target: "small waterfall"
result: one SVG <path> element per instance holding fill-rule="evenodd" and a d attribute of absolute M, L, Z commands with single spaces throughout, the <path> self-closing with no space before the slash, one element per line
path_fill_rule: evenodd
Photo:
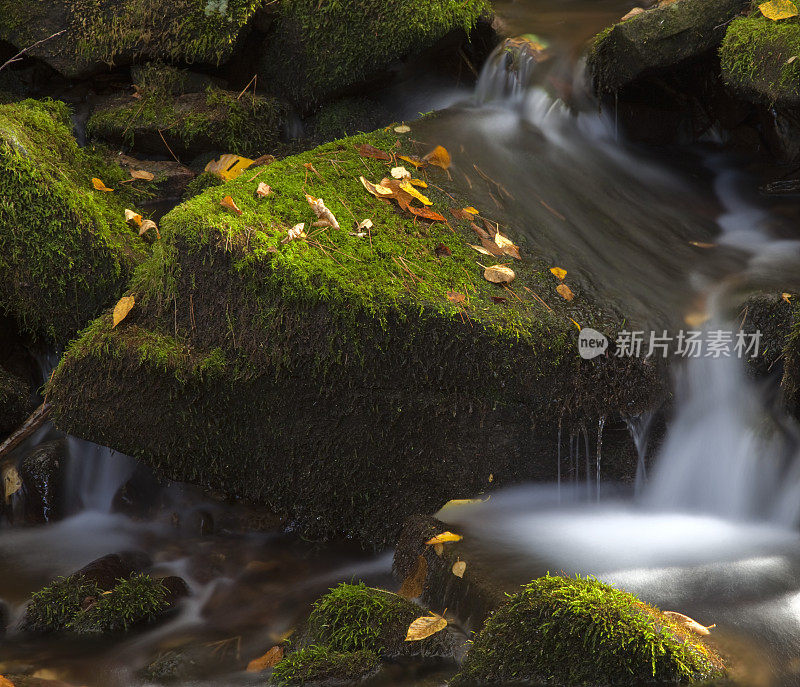
<path fill-rule="evenodd" d="M 650 426 L 654 415 L 653 411 L 646 411 L 641 414 L 636 416 L 627 416 L 623 418 L 636 448 L 638 459 L 634 485 L 635 493 L 637 497 L 641 494 L 647 479 L 647 469 L 646 460 Z"/>
<path fill-rule="evenodd" d="M 532 36 L 525 36 L 520 38 L 507 40 L 495 49 L 482 68 L 476 87 L 475 99 L 479 105 L 495 101 L 521 101 L 533 81 L 536 66 L 542 59 L 541 51 L 544 47 Z"/>
<path fill-rule="evenodd" d="M 116 493 L 132 475 L 136 464 L 134 459 L 107 448 L 69 436 L 67 440 L 68 456 L 65 477 L 66 511 L 71 514 L 84 510 L 109 513 Z"/>
<path fill-rule="evenodd" d="M 600 502 L 601 463 L 602 453 L 603 432 L 606 420 L 604 416 L 598 419 L 597 445 L 596 446 L 596 493 L 597 501 Z"/>

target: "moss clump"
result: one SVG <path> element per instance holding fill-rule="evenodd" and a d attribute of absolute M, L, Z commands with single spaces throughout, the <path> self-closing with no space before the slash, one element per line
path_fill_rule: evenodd
<path fill-rule="evenodd" d="M 322 646 L 311 646 L 289 655 L 274 667 L 269 682 L 280 687 L 292 685 L 297 686 L 313 683 L 345 682 L 350 683 L 358 681 L 376 671 L 379 666 L 378 656 L 368 651 L 340 652 Z"/>
<path fill-rule="evenodd" d="M 213 150 L 255 157 L 273 150 L 281 137 L 286 110 L 282 104 L 273 98 L 248 93 L 239 98 L 236 94 L 210 86 L 205 93 L 189 93 L 173 98 L 160 91 L 148 92 L 139 100 L 127 97 L 116 98 L 94 112 L 87 123 L 87 135 L 118 145 L 126 145 L 138 151 L 166 154 L 168 145 L 175 154 L 192 156 Z"/>
<path fill-rule="evenodd" d="M 143 574 L 139 574 L 120 582 L 108 593 L 100 595 L 96 602 L 74 616 L 68 627 L 71 632 L 81 635 L 91 635 L 124 633 L 135 627 L 153 622 L 166 611 L 169 605 L 167 601 L 168 590 L 161 582 Z"/>
<path fill-rule="evenodd" d="M 207 189 L 223 185 L 224 181 L 219 175 L 209 172 L 202 172 L 188 184 L 183 194 L 183 201 L 188 200 L 202 193 Z"/>
<path fill-rule="evenodd" d="M 44 633 L 60 632 L 68 629 L 87 601 L 98 598 L 103 594 L 96 582 L 87 580 L 81 576 L 73 576 L 68 578 L 58 578 L 52 584 L 33 594 L 31 602 L 28 606 L 23 624 L 25 631 L 39 634 Z"/>
<path fill-rule="evenodd" d="M 320 111 L 308 120 L 309 133 L 316 140 L 322 142 L 334 140 L 360 133 L 372 131 L 387 125 L 391 122 L 388 112 L 377 102 L 364 98 L 344 98 L 322 107 Z"/>
<path fill-rule="evenodd" d="M 12 431 L 22 423 L 31 408 L 30 398 L 31 394 L 31 389 L 25 381 L 0 367 L 0 435 Z"/>
<path fill-rule="evenodd" d="M 313 610 L 307 622 L 306 637 L 311 644 L 324 645 L 337 652 L 367 651 L 379 655 L 397 655 L 402 647 L 408 626 L 421 613 L 421 609 L 407 600 L 391 592 L 369 587 L 361 583 L 355 585 L 343 583 L 315 602 Z"/>
<path fill-rule="evenodd" d="M 725 671 L 721 659 L 696 636 L 632 595 L 615 589 L 596 580 L 547 576 L 531 582 L 492 615 L 476 638 L 453 685 L 492 683 L 548 683 L 576 685 L 630 685 L 654 682 L 689 683 L 724 677 Z"/>
<path fill-rule="evenodd" d="M 28 100 L 19 103 L 0 106 L 0 310 L 11 314 L 24 332 L 63 344 L 96 313 L 118 294 L 133 268 L 146 254 L 146 246 L 124 222 L 124 206 L 133 200 L 121 188 L 113 193 L 101 193 L 92 188 L 91 177 L 100 177 L 110 188 L 125 177 L 121 169 L 107 163 L 98 153 L 78 147 L 69 129 L 69 110 L 62 102 Z"/>
<path fill-rule="evenodd" d="M 735 20 L 728 27 L 720 52 L 722 74 L 727 84 L 747 97 L 766 101 L 770 103 L 800 104 L 800 22 L 797 18 L 776 22 L 759 15 Z"/>
<path fill-rule="evenodd" d="M 450 31 L 461 28 L 469 32 L 482 14 L 491 10 L 488 0 L 390 0 L 379 3 L 354 0 L 320 3 L 316 0 L 291 0 L 282 4 L 276 33 L 269 41 L 267 52 L 261 63 L 261 72 L 272 87 L 279 87 L 291 99 L 304 104 L 325 99 L 333 92 L 343 90 L 381 70 L 395 60 L 428 48 Z"/>

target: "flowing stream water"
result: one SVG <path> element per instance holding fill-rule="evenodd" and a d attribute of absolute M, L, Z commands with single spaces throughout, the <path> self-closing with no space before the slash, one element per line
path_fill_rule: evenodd
<path fill-rule="evenodd" d="M 622 0 L 501 0 L 495 4 L 502 21 L 516 33 L 533 32 L 551 44 L 551 58 L 545 64 L 527 63 L 509 75 L 501 52 L 488 59 L 474 93 L 456 89 L 407 96 L 407 87 L 383 97 L 410 120 L 418 111 L 447 106 L 442 113 L 415 126 L 416 137 L 444 145 L 471 164 L 456 165 L 452 173 L 473 182 L 474 204 L 495 209 L 514 226 L 528 228 L 531 245 L 639 321 L 657 327 L 677 326 L 698 301 L 723 302 L 728 285 L 761 285 L 800 290 L 800 233 L 754 193 L 741 162 L 724 154 L 713 140 L 684 149 L 645 150 L 622 139 L 613 118 L 584 94 L 580 49 L 586 39 L 632 7 Z M 600 441 L 604 420 L 554 447 L 559 483 L 515 487 L 480 505 L 443 511 L 441 517 L 464 527 L 474 559 L 488 561 L 509 589 L 547 571 L 592 574 L 637 593 L 646 600 L 717 625 L 714 637 L 741 662 L 744 686 L 800 685 L 800 465 L 797 427 L 773 408 L 735 358 L 696 358 L 676 365 L 675 411 L 656 457 L 647 456 L 649 416 L 627 419 L 640 456 L 635 488 L 604 482 Z M 35 667 L 76 684 L 107 687 L 148 683 L 137 673 L 157 649 L 193 641 L 220 655 L 218 671 L 184 684 L 259 684 L 263 681 L 240 671 L 242 661 L 259 655 L 304 616 L 311 601 L 338 581 L 357 579 L 391 588 L 390 555 L 370 556 L 347 544 L 317 545 L 292 536 L 247 528 L 253 517 L 243 506 L 221 505 L 182 485 L 167 485 L 159 491 L 157 506 L 145 515 L 120 512 L 118 491 L 139 468 L 127 456 L 69 437 L 63 521 L 29 528 L 0 524 L 0 593 L 13 622 L 34 590 L 108 552 L 139 548 L 152 555 L 158 573 L 182 575 L 193 592 L 170 623 L 115 645 L 31 641 L 10 633 L 0 647 L 0 674 Z M 392 675 L 391 684 L 443 684 L 448 672 L 405 672 Z M 19 449 L 19 453 L 60 435 L 48 425 Z M 506 189 L 499 198 L 478 182 L 488 177 Z M 721 306 L 714 328 L 733 328 Z M 718 243 L 714 252 L 695 247 L 690 241 Z"/>

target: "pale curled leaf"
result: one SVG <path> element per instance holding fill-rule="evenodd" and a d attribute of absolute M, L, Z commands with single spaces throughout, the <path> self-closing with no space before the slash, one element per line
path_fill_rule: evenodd
<path fill-rule="evenodd" d="M 570 288 L 566 284 L 562 283 L 556 287 L 556 290 L 565 300 L 570 301 L 574 299 L 574 295 Z"/>
<path fill-rule="evenodd" d="M 130 225 L 140 227 L 142 224 L 142 218 L 141 214 L 139 214 L 129 209 L 125 209 L 124 213 L 125 217 L 125 221 Z"/>
<path fill-rule="evenodd" d="M 331 211 L 326 207 L 322 198 L 315 198 L 307 194 L 306 195 L 307 201 L 318 218 L 321 220 L 327 221 L 331 227 L 338 230 L 340 226 L 337 220 Z"/>
<path fill-rule="evenodd" d="M 670 611 L 665 611 L 664 615 L 670 618 L 687 629 L 701 636 L 706 636 L 710 634 L 710 630 L 717 626 L 716 625 L 704 626 L 693 619 L 681 613 Z"/>
<path fill-rule="evenodd" d="M 504 236 L 498 231 L 494 237 L 495 244 L 501 249 L 502 253 L 516 259 L 521 259 L 518 247 L 506 237 Z"/>
<path fill-rule="evenodd" d="M 390 172 L 392 177 L 395 179 L 403 179 L 411 177 L 411 173 L 404 167 L 400 166 L 401 167 L 396 167 L 392 168 Z"/>
<path fill-rule="evenodd" d="M 113 312 L 113 318 L 112 329 L 125 319 L 135 304 L 135 300 L 134 296 L 125 296 L 120 299 L 115 306 Z"/>
<path fill-rule="evenodd" d="M 432 612 L 431 615 L 418 618 L 412 622 L 408 629 L 405 641 L 419 641 L 431 636 L 447 627 L 447 621 L 444 617 Z"/>
<path fill-rule="evenodd" d="M 22 487 L 22 482 L 20 478 L 16 467 L 12 465 L 7 465 L 3 472 L 3 485 L 6 504 L 9 503 L 12 496 L 18 492 Z"/>
<path fill-rule="evenodd" d="M 487 267 L 484 271 L 484 278 L 488 281 L 499 284 L 506 283 L 510 283 L 514 280 L 516 275 L 513 270 L 506 266 L 497 264 Z"/>
<path fill-rule="evenodd" d="M 288 232 L 287 236 L 282 241 L 282 243 L 286 243 L 304 238 L 306 238 L 306 234 L 304 230 L 306 224 L 300 223 L 292 227 Z"/>
<path fill-rule="evenodd" d="M 139 236 L 142 236 L 148 234 L 148 232 L 155 232 L 155 239 L 160 239 L 160 234 L 157 226 L 154 220 L 146 219 L 141 221 L 139 232 Z"/>
<path fill-rule="evenodd" d="M 460 560 L 454 563 L 452 568 L 452 572 L 456 577 L 463 578 L 464 574 L 466 570 L 466 562 Z"/>
<path fill-rule="evenodd" d="M 153 181 L 155 177 L 153 173 L 143 170 L 130 170 L 131 179 L 136 180 Z"/>
<path fill-rule="evenodd" d="M 271 194 L 272 190 L 270 186 L 263 182 L 260 182 L 255 192 L 255 196 L 258 198 L 264 198 Z"/>
<path fill-rule="evenodd" d="M 403 134 L 411 132 L 411 128 L 407 125 L 404 124 L 394 127 L 394 131 L 399 134 Z"/>

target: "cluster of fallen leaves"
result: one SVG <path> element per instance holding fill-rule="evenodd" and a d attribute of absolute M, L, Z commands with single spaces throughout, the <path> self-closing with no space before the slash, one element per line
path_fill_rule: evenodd
<path fill-rule="evenodd" d="M 125 220 L 131 227 L 138 228 L 139 236 L 143 236 L 151 240 L 155 240 L 160 239 L 160 234 L 156 223 L 149 219 L 143 219 L 142 215 L 130 209 L 124 211 Z M 151 182 L 155 178 L 153 174 L 145 170 L 140 170 L 131 169 L 129 179 L 121 181 L 120 184 L 124 184 L 139 181 Z M 109 187 L 99 178 L 91 178 L 92 187 L 97 191 L 108 193 L 114 192 L 114 189 Z"/>

